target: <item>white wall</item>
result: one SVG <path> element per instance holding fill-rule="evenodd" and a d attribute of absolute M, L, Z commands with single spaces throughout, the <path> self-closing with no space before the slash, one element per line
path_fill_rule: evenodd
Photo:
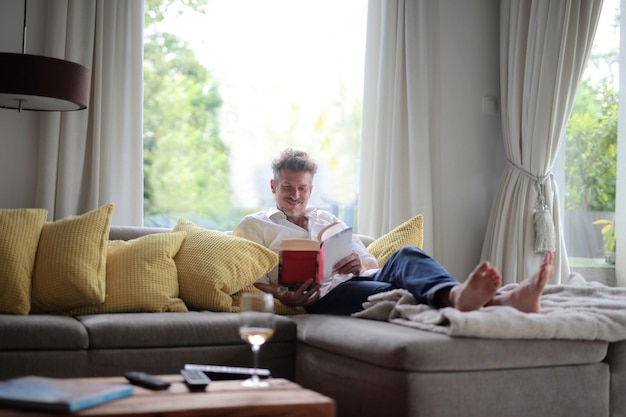
<path fill-rule="evenodd" d="M 440 134 L 441 140 L 439 168 L 442 176 L 441 191 L 441 216 L 437 231 L 441 234 L 440 247 L 436 248 L 439 259 L 452 275 L 463 280 L 480 260 L 484 234 L 505 161 L 501 130 L 499 100 L 499 0 L 444 0 L 439 2 L 440 12 Z M 483 97 L 497 97 L 497 113 L 483 113 Z"/>
<path fill-rule="evenodd" d="M 482 97 L 499 97 L 498 66 L 498 0 L 439 0 L 440 14 L 440 88 L 441 136 L 440 159 L 435 164 L 442 171 L 441 196 L 442 211 L 437 219 L 425 219 L 435 223 L 440 239 L 435 249 L 437 256 L 453 275 L 463 280 L 479 260 L 484 233 L 504 162 L 499 113 L 491 114 L 482 112 Z M 0 208 L 33 207 L 35 200 L 38 143 L 37 138 L 39 114 L 0 109 Z M 21 1 L 2 0 L 0 4 L 0 52 L 19 52 L 21 47 L 21 24 L 23 5 Z M 29 0 L 29 21 L 39 19 L 46 0 Z M 40 53 L 41 46 L 28 44 L 28 52 Z M 37 39 L 38 26 L 34 24 L 30 31 L 35 31 L 32 38 Z"/>

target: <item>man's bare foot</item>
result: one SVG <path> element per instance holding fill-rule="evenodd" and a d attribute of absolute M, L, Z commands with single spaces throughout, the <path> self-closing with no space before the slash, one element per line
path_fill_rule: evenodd
<path fill-rule="evenodd" d="M 553 259 L 553 252 L 546 252 L 540 266 L 539 271 L 523 281 L 515 288 L 512 291 L 496 295 L 488 305 L 504 305 L 511 306 L 523 312 L 532 313 L 540 312 L 540 298 L 545 286 L 554 274 Z"/>
<path fill-rule="evenodd" d="M 450 305 L 461 311 L 470 311 L 478 309 L 487 304 L 492 298 L 502 283 L 501 277 L 497 270 L 491 266 L 489 262 L 484 261 L 475 268 L 466 281 L 452 288 L 449 293 Z"/>

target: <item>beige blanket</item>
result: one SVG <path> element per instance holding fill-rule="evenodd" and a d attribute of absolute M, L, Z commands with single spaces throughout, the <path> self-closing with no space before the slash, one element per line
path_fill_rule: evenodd
<path fill-rule="evenodd" d="M 626 287 L 608 287 L 595 282 L 587 282 L 580 278 L 563 285 L 550 285 L 546 287 L 541 298 L 541 313 L 523 313 L 511 307 L 485 307 L 479 310 L 470 312 L 461 312 L 453 308 L 435 309 L 425 305 L 416 304 L 414 297 L 405 290 L 396 290 L 371 296 L 364 310 L 353 315 L 357 317 L 391 322 L 415 328 L 457 336 L 508 339 L 568 339 L 614 341 L 626 339 Z M 512 284 L 502 287 L 501 291 L 509 291 L 517 284 Z"/>

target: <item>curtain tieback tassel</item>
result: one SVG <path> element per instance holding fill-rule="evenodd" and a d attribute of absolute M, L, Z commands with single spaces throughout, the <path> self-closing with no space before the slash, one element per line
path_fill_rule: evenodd
<path fill-rule="evenodd" d="M 555 251 L 556 247 L 556 235 L 553 218 L 550 210 L 542 196 L 538 202 L 533 215 L 533 219 L 536 233 L 535 246 L 535 253 L 544 253 L 550 251 Z"/>
<path fill-rule="evenodd" d="M 544 185 L 545 181 L 552 175 L 551 169 L 547 174 L 542 177 L 535 176 L 508 160 L 508 163 L 528 177 L 535 181 L 538 194 L 537 202 L 533 214 L 533 222 L 536 234 L 535 241 L 535 253 L 543 253 L 556 250 L 556 234 L 553 217 L 550 208 L 547 203 L 545 198 Z"/>

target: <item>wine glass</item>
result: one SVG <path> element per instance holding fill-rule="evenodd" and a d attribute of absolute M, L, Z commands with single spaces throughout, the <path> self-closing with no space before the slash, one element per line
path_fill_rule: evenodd
<path fill-rule="evenodd" d="M 254 363 L 253 367 L 254 371 L 250 378 L 242 382 L 242 385 L 249 387 L 260 387 L 269 386 L 269 382 L 260 379 L 258 374 L 259 360 L 259 353 L 261 346 L 274 334 L 274 300 L 272 295 L 267 293 L 244 293 L 242 296 L 241 309 L 239 314 L 240 322 L 239 333 L 242 339 L 251 345 Z"/>

